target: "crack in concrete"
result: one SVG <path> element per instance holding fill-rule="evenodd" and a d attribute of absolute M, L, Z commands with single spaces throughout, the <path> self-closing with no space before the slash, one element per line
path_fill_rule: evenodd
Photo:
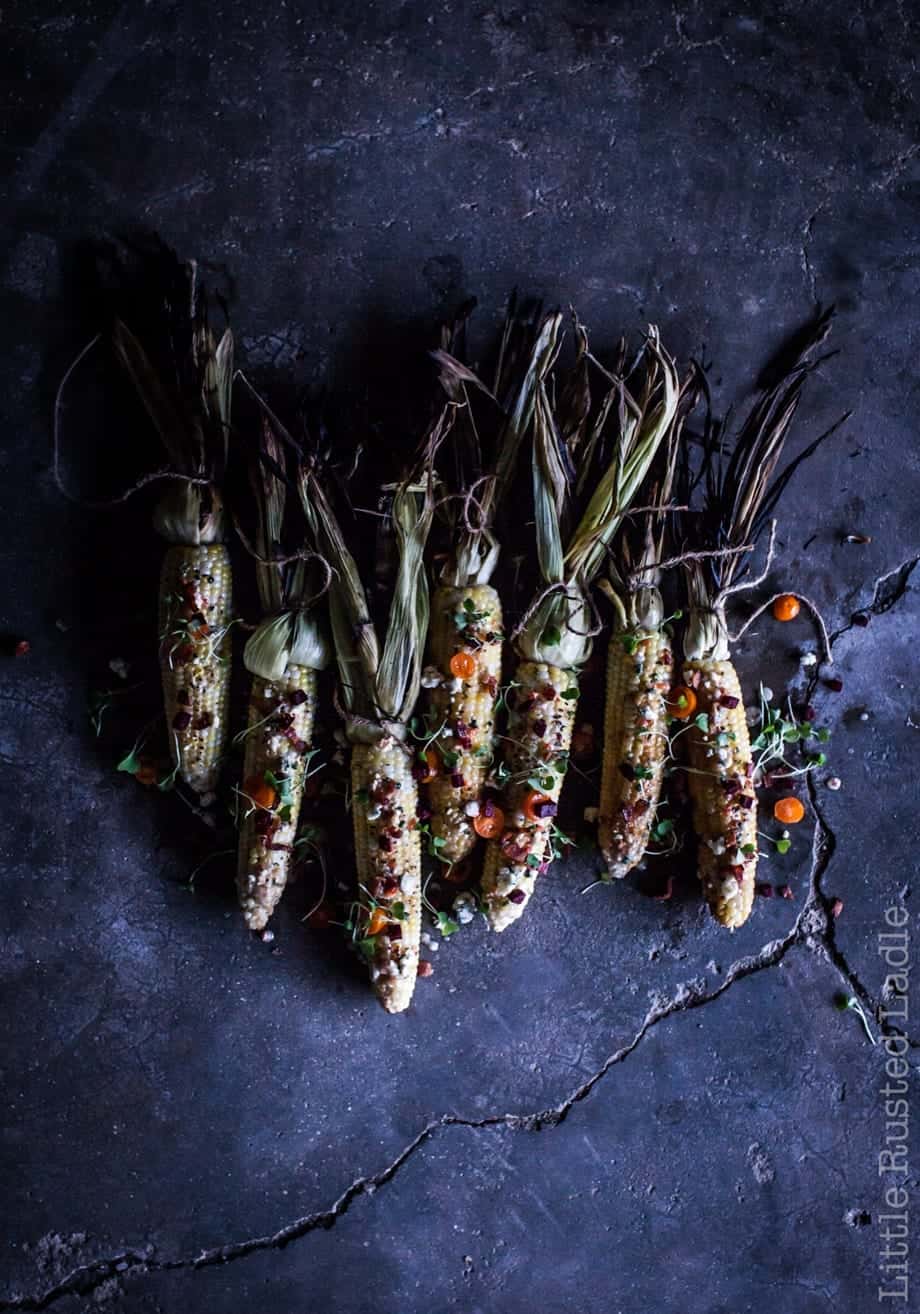
<path fill-rule="evenodd" d="M 816 305 L 820 304 L 817 292 L 817 275 L 810 258 L 809 248 L 813 238 L 814 223 L 824 207 L 822 203 L 806 218 L 801 230 L 800 250 L 802 271 L 812 299 Z"/>
<path fill-rule="evenodd" d="M 920 153 L 920 143 L 913 143 L 911 146 L 897 154 L 890 162 L 880 177 L 871 184 L 871 190 L 876 191 L 885 191 L 897 180 L 907 167 L 910 162 Z"/>
<path fill-rule="evenodd" d="M 808 896 L 790 931 L 781 939 L 766 943 L 757 953 L 735 960 L 718 986 L 707 990 L 695 981 L 681 983 L 670 998 L 652 1005 L 633 1038 L 610 1054 L 592 1075 L 577 1086 L 563 1101 L 553 1107 L 528 1113 L 503 1112 L 474 1118 L 449 1113 L 430 1119 L 381 1171 L 354 1179 L 327 1209 L 299 1217 L 275 1232 L 207 1249 L 186 1258 L 157 1259 L 153 1248 L 120 1250 L 116 1255 L 81 1265 L 41 1295 L 17 1295 L 0 1302 L 0 1310 L 41 1311 L 67 1296 L 89 1296 L 105 1282 L 134 1273 L 195 1270 L 227 1263 L 261 1251 L 282 1248 L 314 1231 L 331 1229 L 360 1197 L 371 1195 L 391 1181 L 403 1166 L 427 1142 L 445 1128 L 463 1127 L 476 1131 L 500 1128 L 516 1131 L 536 1132 L 561 1125 L 576 1106 L 587 1098 L 612 1069 L 632 1055 L 655 1027 L 676 1015 L 704 1007 L 722 997 L 738 981 L 779 965 L 793 947 L 801 945 L 826 957 L 848 981 L 853 979 L 837 946 L 831 942 L 832 924 L 830 901 L 821 888 L 821 880 L 836 848 L 836 838 L 817 807 Z"/>

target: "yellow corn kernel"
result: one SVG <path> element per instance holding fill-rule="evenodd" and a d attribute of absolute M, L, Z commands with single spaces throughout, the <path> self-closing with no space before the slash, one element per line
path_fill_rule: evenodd
<path fill-rule="evenodd" d="M 303 666 L 290 665 L 278 680 L 268 681 L 254 676 L 250 696 L 240 806 L 244 813 L 239 836 L 238 893 L 245 922 L 253 931 L 265 928 L 287 883 L 301 806 L 309 747 L 312 741 L 316 702 L 316 671 Z M 284 802 L 277 796 L 271 809 L 256 804 L 246 795 L 252 781 L 264 783 L 267 775 L 285 783 Z"/>
<path fill-rule="evenodd" d="M 668 638 L 659 631 L 644 633 L 629 632 L 612 635 L 608 651 L 606 702 L 602 776 L 598 825 L 598 840 L 611 878 L 622 878 L 641 861 L 647 849 L 661 789 L 663 772 L 668 753 L 666 697 L 671 681 L 671 653 Z"/>
<path fill-rule="evenodd" d="M 160 631 L 160 658 L 168 732 L 173 763 L 181 779 L 198 794 L 209 795 L 216 789 L 227 735 L 231 655 L 231 572 L 229 555 L 224 544 L 194 546 L 172 546 L 166 553 L 161 571 L 159 621 Z"/>
<path fill-rule="evenodd" d="M 695 720 L 687 735 L 690 767 L 688 787 L 693 806 L 693 822 L 698 841 L 698 873 L 712 913 L 722 925 L 735 929 L 747 920 L 753 904 L 757 858 L 757 804 L 752 780 L 753 766 L 741 688 L 734 666 L 730 661 L 687 662 L 682 670 L 685 684 L 694 690 L 697 700 L 697 715 L 706 714 L 705 730 Z"/>

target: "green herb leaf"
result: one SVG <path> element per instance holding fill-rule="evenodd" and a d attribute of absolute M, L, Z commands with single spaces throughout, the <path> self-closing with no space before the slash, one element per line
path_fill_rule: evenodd
<path fill-rule="evenodd" d="M 405 904 L 401 901 L 396 901 L 389 907 L 390 914 L 395 920 L 402 921 L 406 919 L 407 915 Z"/>
<path fill-rule="evenodd" d="M 642 780 L 651 779 L 654 773 L 651 768 L 641 766 L 633 767 L 635 780 Z"/>
<path fill-rule="evenodd" d="M 369 960 L 373 958 L 375 954 L 377 946 L 377 937 L 365 937 L 357 941 L 356 945 L 359 952 L 365 959 Z"/>
<path fill-rule="evenodd" d="M 537 855 L 532 853 L 527 855 L 526 860 L 526 865 L 531 868 L 537 868 L 540 864 L 540 860 Z"/>
<path fill-rule="evenodd" d="M 787 853 L 791 846 L 791 840 L 782 838 L 776 841 L 776 848 L 778 853 L 783 854 Z"/>
<path fill-rule="evenodd" d="M 822 727 L 817 730 L 816 737 L 821 743 L 826 742 L 831 738 L 830 733 L 827 729 Z"/>
<path fill-rule="evenodd" d="M 561 641 L 561 632 L 557 626 L 547 626 L 544 630 L 541 637 L 541 643 L 545 645 L 558 645 Z"/>
<path fill-rule="evenodd" d="M 437 913 L 437 925 L 443 937 L 446 938 L 460 929 L 458 923 L 452 920 L 447 912 L 442 910 Z"/>
<path fill-rule="evenodd" d="M 756 846 L 750 843 L 742 846 L 741 851 L 745 856 L 750 857 L 756 853 Z"/>
<path fill-rule="evenodd" d="M 571 702 L 579 697 L 579 691 L 577 687 L 573 687 L 561 692 L 560 697 Z"/>
<path fill-rule="evenodd" d="M 638 649 L 639 641 L 635 635 L 629 634 L 623 634 L 621 638 L 622 645 L 625 651 L 628 655 L 632 655 Z"/>
<path fill-rule="evenodd" d="M 654 837 L 658 840 L 662 840 L 673 834 L 674 828 L 674 821 L 668 818 L 663 818 L 654 825 L 653 832 Z"/>
<path fill-rule="evenodd" d="M 704 733 L 708 733 L 710 728 L 709 723 L 709 714 L 704 712 L 697 715 L 694 719 L 694 723 L 699 730 Z"/>
<path fill-rule="evenodd" d="M 133 748 L 116 766 L 116 771 L 135 775 L 141 766 L 141 761 Z"/>

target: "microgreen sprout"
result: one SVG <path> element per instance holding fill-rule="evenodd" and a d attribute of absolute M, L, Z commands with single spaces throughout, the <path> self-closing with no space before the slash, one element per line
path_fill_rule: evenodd
<path fill-rule="evenodd" d="M 834 1003 L 838 1010 L 844 1012 L 848 1011 L 853 1012 L 857 1015 L 871 1044 L 875 1046 L 878 1042 L 872 1031 L 867 1015 L 862 1005 L 856 997 L 842 992 L 835 996 Z"/>
<path fill-rule="evenodd" d="M 786 757 L 788 746 L 796 744 L 803 746 L 809 741 L 828 742 L 830 735 L 826 728 L 816 727 L 808 720 L 798 721 L 793 710 L 791 700 L 787 700 L 787 716 L 777 707 L 771 706 L 772 692 L 760 685 L 760 715 L 758 732 L 750 745 L 755 756 L 754 777 L 758 782 L 768 770 L 776 779 L 787 779 L 806 774 L 826 764 L 827 758 L 823 752 L 805 752 L 805 764 L 798 767 Z M 785 767 L 784 771 L 775 771 L 776 766 Z"/>

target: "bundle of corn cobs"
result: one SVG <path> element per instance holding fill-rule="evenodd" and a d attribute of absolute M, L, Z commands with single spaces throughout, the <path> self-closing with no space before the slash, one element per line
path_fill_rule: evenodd
<path fill-rule="evenodd" d="M 624 342 L 609 360 L 595 356 L 582 323 L 511 304 L 489 377 L 466 360 L 467 310 L 441 332 L 431 420 L 407 461 L 381 482 L 377 521 L 385 531 L 371 571 L 358 565 L 367 537 L 351 507 L 335 442 L 283 421 L 243 376 L 234 379 L 231 331 L 215 336 L 195 270 L 164 251 L 158 315 L 132 324 L 130 305 L 113 321 L 112 343 L 167 448 L 166 488 L 154 521 L 169 543 L 160 583 L 160 652 L 173 771 L 205 809 L 213 807 L 228 748 L 232 624 L 229 540 L 239 530 L 241 567 L 255 573 L 262 613 L 242 653 L 251 682 L 242 771 L 232 790 L 239 832 L 238 891 L 246 925 L 263 931 L 292 872 L 306 780 L 312 775 L 314 713 L 323 704 L 340 716 L 351 767 L 345 805 L 353 815 L 356 880 L 343 921 L 388 1012 L 408 1007 L 417 977 L 431 969 L 419 956 L 427 901 L 422 859 L 430 854 L 442 879 L 465 873 L 464 903 L 500 932 L 522 915 L 562 841 L 556 813 L 572 755 L 581 675 L 602 632 L 609 630 L 598 837 L 608 879 L 625 877 L 649 852 L 666 775 L 682 778 L 692 803 L 700 882 L 715 918 L 726 927 L 740 927 L 751 911 L 758 843 L 755 779 L 744 701 L 729 651 L 726 600 L 750 581 L 749 561 L 791 471 L 777 472 L 783 444 L 831 319 L 820 318 L 732 436 L 710 421 L 705 374 L 695 366 L 682 373 L 652 325 L 631 350 Z M 374 618 L 380 559 L 394 558 L 388 615 Z M 246 396 L 251 418 L 231 421 L 232 392 Z M 248 475 L 233 498 L 224 475 L 234 465 Z M 319 674 L 334 658 L 338 681 Z M 681 661 L 674 631 L 683 617 Z"/>

